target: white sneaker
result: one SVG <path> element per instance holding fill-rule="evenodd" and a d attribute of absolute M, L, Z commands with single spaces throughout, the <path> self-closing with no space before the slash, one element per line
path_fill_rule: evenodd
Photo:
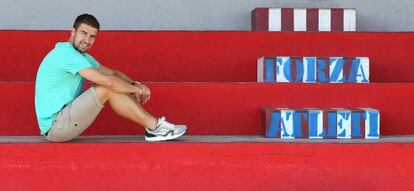
<path fill-rule="evenodd" d="M 185 134 L 187 129 L 188 128 L 184 125 L 175 125 L 170 123 L 165 120 L 165 116 L 159 119 L 157 124 L 156 129 L 152 130 L 147 128 L 145 128 L 145 140 L 150 142 L 159 141 L 163 141 L 175 139 Z"/>

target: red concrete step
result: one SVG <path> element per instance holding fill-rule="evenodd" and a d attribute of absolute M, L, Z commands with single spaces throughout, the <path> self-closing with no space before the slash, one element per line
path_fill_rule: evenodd
<path fill-rule="evenodd" d="M 414 148 L 412 143 L 339 144 L 333 143 L 247 143 L 243 142 L 223 143 L 205 143 L 194 142 L 141 143 L 63 143 L 59 144 L 49 143 L 4 143 L 0 145 L 0 190 L 66 190 L 305 190 L 414 190 Z"/>
<path fill-rule="evenodd" d="M 383 136 L 379 139 L 284 139 L 268 138 L 261 135 L 191 135 L 185 135 L 172 141 L 163 142 L 166 143 L 174 142 L 181 143 L 254 143 L 306 143 L 313 144 L 317 143 L 330 144 L 362 144 L 395 143 L 414 143 L 414 135 L 385 136 Z M 144 135 L 88 135 L 86 136 L 82 135 L 70 141 L 70 143 L 153 143 L 144 141 Z M 7 143 L 49 143 L 44 136 L 37 135 L 39 136 L 0 136 L 0 144 Z"/>
<path fill-rule="evenodd" d="M 264 56 L 309 56 L 328 57 L 332 56 L 355 57 L 370 57 L 370 82 L 414 82 L 414 77 L 411 73 L 414 69 L 414 59 L 412 52 L 414 41 L 414 32 L 329 32 L 281 32 L 201 31 L 101 31 L 95 44 L 90 53 L 98 59 L 101 63 L 125 72 L 139 81 L 166 82 L 255 82 L 257 59 Z M 23 80 L 34 81 L 37 69 L 43 58 L 54 46 L 57 41 L 66 41 L 69 37 L 69 31 L 4 31 L 0 32 L 0 61 L 0 80 Z"/>
<path fill-rule="evenodd" d="M 412 111 L 414 104 L 411 100 L 414 96 L 414 84 L 408 83 L 396 83 L 384 84 L 380 83 L 362 84 L 282 84 L 260 83 L 147 83 L 153 94 L 151 100 L 144 107 L 157 116 L 166 116 L 168 120 L 177 123 L 183 123 L 189 126 L 189 135 L 261 135 L 261 109 L 267 107 L 300 108 L 353 108 L 366 107 L 378 109 L 381 113 L 381 135 L 407 135 L 414 134 Z M 39 135 L 34 109 L 34 82 L 0 82 L 0 88 L 4 90 L 0 100 L 0 119 L 1 123 L 0 135 Z M 84 134 L 89 135 L 111 135 L 142 134 L 143 130 L 135 124 L 115 115 L 107 105 L 94 123 Z"/>

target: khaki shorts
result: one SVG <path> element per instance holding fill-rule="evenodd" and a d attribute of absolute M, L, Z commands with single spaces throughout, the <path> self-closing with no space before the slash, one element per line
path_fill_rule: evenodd
<path fill-rule="evenodd" d="M 46 139 L 53 142 L 62 142 L 69 141 L 77 137 L 89 127 L 95 119 L 103 107 L 94 87 L 91 87 L 62 109 L 55 118 L 51 128 L 47 134 Z"/>

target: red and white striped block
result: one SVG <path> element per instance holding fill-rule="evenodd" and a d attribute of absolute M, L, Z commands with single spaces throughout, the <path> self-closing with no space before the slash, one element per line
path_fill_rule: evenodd
<path fill-rule="evenodd" d="M 334 8 L 330 9 L 308 8 L 257 8 L 252 11 L 252 30 L 257 31 L 356 31 L 356 13 L 355 9 L 347 8 Z"/>

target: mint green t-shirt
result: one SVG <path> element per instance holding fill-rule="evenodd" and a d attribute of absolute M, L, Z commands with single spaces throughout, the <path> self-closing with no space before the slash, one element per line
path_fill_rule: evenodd
<path fill-rule="evenodd" d="M 54 119 L 62 108 L 73 100 L 82 93 L 85 79 L 78 73 L 81 70 L 89 67 L 98 68 L 100 65 L 93 57 L 86 53 L 82 53 L 76 50 L 70 42 L 58 42 L 53 50 L 49 52 L 40 65 L 37 73 L 35 89 L 35 109 L 40 130 L 42 135 L 48 132 L 52 124 Z"/>

